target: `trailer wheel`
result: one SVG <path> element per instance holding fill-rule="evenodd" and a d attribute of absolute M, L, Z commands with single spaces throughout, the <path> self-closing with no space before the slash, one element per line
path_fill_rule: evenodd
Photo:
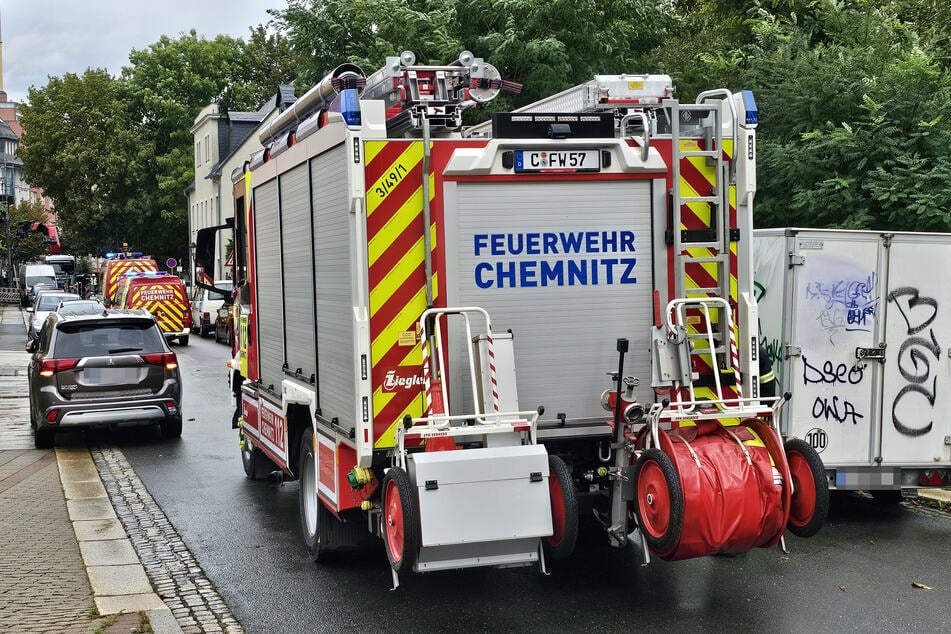
<path fill-rule="evenodd" d="M 388 558 L 393 569 L 397 573 L 411 570 L 418 554 L 420 539 L 417 506 L 414 489 L 408 475 L 402 468 L 394 467 L 388 470 L 383 482 L 383 537 Z"/>
<path fill-rule="evenodd" d="M 651 448 L 644 451 L 635 464 L 634 471 L 635 493 L 634 505 L 642 535 L 652 549 L 659 554 L 670 553 L 678 544 L 682 533 L 684 517 L 684 499 L 678 475 L 671 459 L 658 448 Z"/>
<path fill-rule="evenodd" d="M 565 462 L 559 456 L 549 455 L 550 476 L 549 481 L 549 487 L 552 515 L 553 533 L 551 537 L 544 538 L 545 551 L 552 558 L 556 560 L 563 560 L 569 558 L 572 554 L 576 544 L 578 532 L 578 503 L 575 489 L 571 474 Z"/>
<path fill-rule="evenodd" d="M 826 520 L 829 507 L 829 492 L 825 474 L 825 470 L 820 458 L 814 448 L 803 440 L 798 438 L 791 438 L 784 445 L 793 487 L 790 512 L 787 528 L 795 535 L 802 537 L 811 537 L 817 533 Z"/>

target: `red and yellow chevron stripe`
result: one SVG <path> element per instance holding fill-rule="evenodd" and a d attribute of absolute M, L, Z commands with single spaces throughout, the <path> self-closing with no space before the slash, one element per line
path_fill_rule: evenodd
<path fill-rule="evenodd" d="M 134 259 L 115 260 L 111 260 L 107 263 L 105 277 L 102 284 L 103 288 L 103 298 L 111 302 L 115 302 L 119 282 L 128 272 L 135 272 L 158 271 L 157 263 L 150 258 L 132 258 Z"/>
<path fill-rule="evenodd" d="M 396 423 L 406 415 L 421 416 L 425 407 L 422 385 L 422 352 L 416 329 L 418 318 L 427 307 L 423 215 L 423 141 L 373 141 L 365 143 L 370 322 L 375 446 L 379 448 L 395 446 Z M 434 252 L 442 216 L 434 212 L 429 228 Z M 430 170 L 430 203 L 434 200 L 434 176 Z M 438 295 L 437 273 L 434 269 L 433 294 Z"/>
<path fill-rule="evenodd" d="M 157 283 L 146 285 L 136 285 L 130 292 L 130 297 L 126 298 L 125 307 L 130 308 L 144 308 L 154 315 L 162 332 L 181 332 L 185 330 L 186 314 L 190 307 L 180 284 L 171 284 Z"/>
<path fill-rule="evenodd" d="M 679 189 L 681 197 L 692 197 L 708 195 L 717 183 L 714 164 L 709 166 L 705 157 L 688 156 L 681 161 Z M 700 291 L 691 292 L 691 289 L 715 287 L 720 284 L 719 273 L 715 264 L 688 262 L 685 267 L 685 294 L 689 297 L 704 297 L 712 294 Z M 707 230 L 713 226 L 712 209 L 708 204 L 690 202 L 682 205 L 680 212 L 682 230 Z M 736 242 L 731 242 L 729 264 L 729 303 L 736 307 L 738 290 L 736 274 L 738 266 Z M 704 319 L 698 312 L 688 315 L 687 331 L 693 334 L 707 331 Z M 729 185 L 729 227 L 736 227 L 737 219 L 735 186 Z M 692 248 L 685 250 L 691 257 L 702 258 L 716 255 L 716 250 L 708 248 Z M 703 367 L 696 368 L 701 375 L 712 373 L 714 365 L 710 355 L 700 355 L 700 362 Z M 694 151 L 702 148 L 696 139 L 681 140 L 681 151 Z M 696 387 L 695 392 L 698 397 L 716 399 L 714 388 Z M 724 140 L 724 160 L 731 160 L 733 151 L 732 141 Z M 738 394 L 732 386 L 723 386 L 724 398 L 735 398 Z M 720 318 L 716 311 L 711 311 L 710 318 L 716 320 Z"/>

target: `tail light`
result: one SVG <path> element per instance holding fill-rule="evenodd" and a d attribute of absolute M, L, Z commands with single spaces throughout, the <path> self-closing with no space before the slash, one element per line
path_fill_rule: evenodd
<path fill-rule="evenodd" d="M 166 353 L 159 353 L 145 354 L 141 355 L 142 359 L 149 365 L 164 366 L 165 369 L 170 370 L 178 368 L 177 357 L 174 352 L 168 352 Z"/>
<path fill-rule="evenodd" d="M 72 369 L 76 367 L 81 359 L 77 358 L 69 358 L 61 359 L 47 358 L 40 361 L 39 372 L 40 376 L 46 377 L 50 377 L 59 372 Z"/>
<path fill-rule="evenodd" d="M 51 409 L 46 413 L 45 418 L 48 422 L 52 423 L 56 422 L 59 413 L 59 409 Z"/>
<path fill-rule="evenodd" d="M 206 322 L 210 322 L 210 312 L 204 312 L 203 315 L 203 320 Z"/>

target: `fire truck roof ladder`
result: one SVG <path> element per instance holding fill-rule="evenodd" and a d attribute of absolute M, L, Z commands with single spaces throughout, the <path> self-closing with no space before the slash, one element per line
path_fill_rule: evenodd
<path fill-rule="evenodd" d="M 673 95 L 674 89 L 670 75 L 636 74 L 621 74 L 619 75 L 596 75 L 593 79 L 517 109 L 513 113 L 577 113 L 652 108 L 656 108 Z M 483 136 L 491 131 L 491 121 L 470 127 L 466 132 L 466 136 Z"/>

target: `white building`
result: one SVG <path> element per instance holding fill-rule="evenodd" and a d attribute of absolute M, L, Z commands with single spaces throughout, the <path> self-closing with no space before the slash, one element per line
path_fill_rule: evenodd
<path fill-rule="evenodd" d="M 188 199 L 189 257 L 193 259 L 193 249 L 199 229 L 224 224 L 226 219 L 233 216 L 231 199 L 232 185 L 230 180 L 232 171 L 241 166 L 263 147 L 258 138 L 258 129 L 296 101 L 292 85 L 280 85 L 277 94 L 256 112 L 219 112 L 218 105 L 213 103 L 205 107 L 197 116 L 191 130 L 194 140 L 195 178 L 185 193 Z M 216 248 L 216 261 L 213 279 L 226 278 L 224 267 L 229 232 L 219 232 L 219 242 Z M 189 261 L 189 275 L 193 280 L 193 261 Z"/>

